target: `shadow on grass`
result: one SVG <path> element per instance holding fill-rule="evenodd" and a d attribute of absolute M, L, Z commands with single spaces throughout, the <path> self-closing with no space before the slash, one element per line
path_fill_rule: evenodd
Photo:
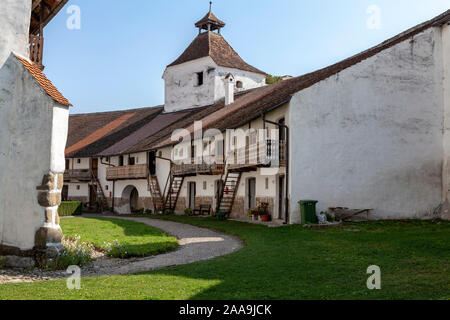
<path fill-rule="evenodd" d="M 449 278 L 450 244 L 450 223 L 446 222 L 435 223 L 422 221 L 405 223 L 391 222 L 377 222 L 354 225 L 345 225 L 337 229 L 319 230 L 308 230 L 298 226 L 292 226 L 280 228 L 270 228 L 231 221 L 221 222 L 210 219 L 196 219 L 181 217 L 163 219 L 207 227 L 242 237 L 248 243 L 243 249 L 232 254 L 207 261 L 141 274 L 145 275 L 156 275 L 170 278 L 175 277 L 210 281 L 215 284 L 199 292 L 192 291 L 191 299 L 248 299 L 252 300 L 279 299 L 440 299 L 450 296 Z M 372 265 L 379 265 L 382 270 L 382 290 L 368 290 L 366 284 L 368 276 L 367 268 Z M 348 231 L 356 228 L 360 231 Z"/>

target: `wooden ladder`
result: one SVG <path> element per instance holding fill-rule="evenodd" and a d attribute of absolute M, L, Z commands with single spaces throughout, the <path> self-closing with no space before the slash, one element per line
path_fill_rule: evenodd
<path fill-rule="evenodd" d="M 158 213 L 159 211 L 163 210 L 164 202 L 163 198 L 161 194 L 161 191 L 159 183 L 157 176 L 153 176 L 149 174 L 148 175 L 148 191 L 150 191 L 154 208 L 154 213 Z"/>
<path fill-rule="evenodd" d="M 176 176 L 171 176 L 170 178 L 170 182 L 168 192 L 165 201 L 164 206 L 164 210 L 166 210 L 175 211 L 177 202 L 179 197 L 184 180 L 184 177 Z"/>
<path fill-rule="evenodd" d="M 105 195 L 102 187 L 101 184 L 96 176 L 91 170 L 91 184 L 97 187 L 96 188 L 97 201 L 100 202 L 101 206 L 101 208 L 100 209 L 103 214 L 104 209 L 108 209 L 109 211 L 107 199 Z"/>
<path fill-rule="evenodd" d="M 221 211 L 226 212 L 228 216 L 231 214 L 234 203 L 235 198 L 238 190 L 242 174 L 241 172 L 228 172 L 225 179 L 225 183 L 223 189 L 218 208 L 220 212 Z"/>

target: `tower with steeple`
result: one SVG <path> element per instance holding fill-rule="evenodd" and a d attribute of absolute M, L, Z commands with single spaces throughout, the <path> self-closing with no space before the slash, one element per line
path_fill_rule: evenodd
<path fill-rule="evenodd" d="M 198 35 L 183 53 L 172 63 L 168 65 L 163 75 L 165 83 L 165 112 L 172 112 L 211 105 L 225 98 L 226 90 L 229 95 L 229 85 L 228 81 L 232 78 L 234 82 L 234 92 L 247 90 L 265 85 L 266 73 L 250 65 L 243 60 L 222 36 L 221 29 L 227 25 L 213 14 L 210 2 L 210 11 L 194 25 L 199 31 Z"/>

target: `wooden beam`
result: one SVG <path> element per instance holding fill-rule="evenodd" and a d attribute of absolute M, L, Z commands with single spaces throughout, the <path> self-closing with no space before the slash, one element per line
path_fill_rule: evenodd
<path fill-rule="evenodd" d="M 65 5 L 68 1 L 69 0 L 60 0 L 58 4 L 52 9 L 50 7 L 49 12 L 49 14 L 44 18 L 43 22 L 43 26 L 44 28 Z M 38 26 L 31 30 L 31 34 L 36 34 L 38 31 L 39 33 L 39 26 Z"/>
<path fill-rule="evenodd" d="M 43 0 L 33 0 L 32 5 L 32 11 L 34 11 L 41 2 Z"/>

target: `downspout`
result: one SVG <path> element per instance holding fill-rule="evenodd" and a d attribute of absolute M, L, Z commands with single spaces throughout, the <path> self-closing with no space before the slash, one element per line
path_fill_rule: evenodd
<path fill-rule="evenodd" d="M 264 123 L 267 123 L 278 126 L 279 128 L 282 127 L 286 129 L 286 172 L 285 185 L 286 183 L 285 190 L 286 194 L 285 199 L 285 224 L 289 224 L 289 218 L 290 214 L 289 207 L 289 175 L 290 161 L 289 148 L 290 142 L 289 144 L 290 138 L 289 127 L 285 124 L 281 124 L 273 121 L 267 120 L 265 119 L 266 113 L 262 113 L 262 119 Z"/>

